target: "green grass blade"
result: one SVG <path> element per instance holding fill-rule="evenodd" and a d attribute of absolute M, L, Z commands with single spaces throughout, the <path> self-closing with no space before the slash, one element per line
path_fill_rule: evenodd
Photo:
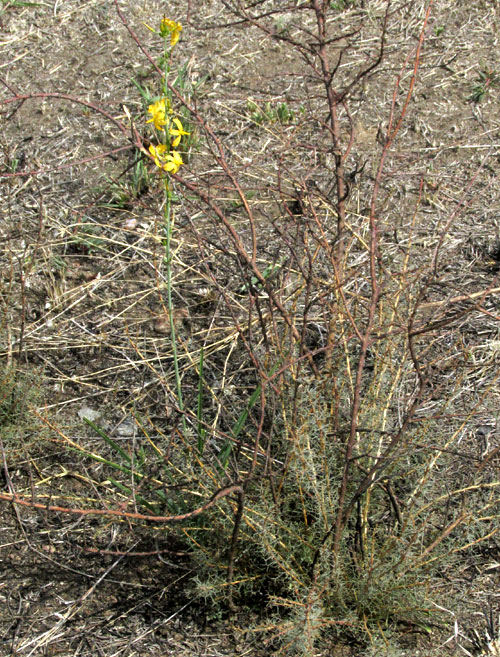
<path fill-rule="evenodd" d="M 84 421 L 96 431 L 108 444 L 110 446 L 117 451 L 128 464 L 132 466 L 132 460 L 125 450 L 107 435 L 106 432 L 97 425 L 92 421 L 84 417 Z"/>
<path fill-rule="evenodd" d="M 135 79 L 131 79 L 131 80 L 134 85 L 138 90 L 145 104 L 149 104 L 151 99 L 151 97 L 150 93 L 139 84 Z"/>
<path fill-rule="evenodd" d="M 67 447 L 68 450 L 74 452 L 87 456 L 97 462 L 101 463 L 110 467 L 113 469 L 123 472 L 124 474 L 131 475 L 132 471 L 129 467 L 123 466 L 118 463 L 112 461 L 94 453 L 81 448 Z M 134 475 L 140 481 L 145 475 L 135 472 Z"/>
<path fill-rule="evenodd" d="M 220 472 L 224 472 L 227 468 L 228 463 L 233 447 L 232 442 L 226 440 L 219 452 L 217 457 L 219 461 L 220 465 Z"/>
<path fill-rule="evenodd" d="M 261 389 L 260 383 L 252 394 L 248 403 L 246 407 L 242 412 L 239 417 L 231 432 L 234 438 L 238 436 L 246 422 L 248 418 L 249 413 L 257 401 L 260 395 Z"/>

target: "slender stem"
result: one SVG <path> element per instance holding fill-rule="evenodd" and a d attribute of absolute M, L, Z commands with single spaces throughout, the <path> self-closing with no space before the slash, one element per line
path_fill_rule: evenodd
<path fill-rule="evenodd" d="M 167 308 L 169 319 L 175 377 L 178 408 L 182 413 L 184 410 L 181 380 L 179 366 L 173 304 L 172 297 L 172 265 L 171 242 L 172 230 L 173 226 L 171 202 L 172 198 L 172 191 L 168 180 L 165 178 L 165 195 L 166 201 L 164 210 L 165 228 L 165 256 L 166 272 L 167 294 Z M 183 413 L 182 422 L 184 432 L 187 428 L 186 419 Z"/>
<path fill-rule="evenodd" d="M 177 401 L 178 407 L 182 414 L 182 426 L 185 433 L 187 428 L 182 392 L 182 385 L 180 373 L 176 334 L 174 310 L 172 295 L 172 264 L 171 241 L 174 223 L 172 205 L 172 188 L 169 179 L 165 177 L 164 182 L 165 197 L 164 216 L 166 281 L 167 287 L 167 312 L 168 312 L 174 367 Z M 168 37 L 164 37 L 163 42 L 163 56 L 164 72 L 162 80 L 162 94 L 171 100 L 169 91 L 168 82 L 171 66 L 171 60 L 173 48 L 168 44 Z M 163 128 L 163 141 L 170 149 L 170 141 L 169 126 L 168 122 Z"/>

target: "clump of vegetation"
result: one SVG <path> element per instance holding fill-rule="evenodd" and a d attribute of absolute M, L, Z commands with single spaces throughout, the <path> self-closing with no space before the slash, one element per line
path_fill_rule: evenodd
<path fill-rule="evenodd" d="M 497 84 L 500 79 L 500 75 L 494 69 L 487 67 L 481 69 L 477 77 L 477 80 L 473 88 L 470 99 L 475 103 L 481 103 L 484 99 L 489 91 Z"/>
<path fill-rule="evenodd" d="M 31 382 L 24 377 L 12 367 L 4 367 L 0 373 L 0 425 L 4 431 L 26 424 L 30 417 L 29 406 L 30 397 L 32 397 L 36 389 L 32 387 Z"/>
<path fill-rule="evenodd" d="M 41 449 L 45 442 L 47 435 L 44 425 L 38 415 L 38 406 L 42 397 L 43 375 L 34 368 L 30 371 L 16 366 L 11 365 L 3 367 L 0 371 L 0 441 L 3 451 L 9 462 L 15 464 L 20 459 L 39 454 Z"/>
<path fill-rule="evenodd" d="M 331 0 L 330 3 L 330 8 L 333 10 L 342 11 L 348 8 L 350 4 L 350 0 Z"/>
<path fill-rule="evenodd" d="M 250 120 L 257 125 L 261 125 L 267 123 L 279 123 L 286 125 L 293 123 L 295 119 L 295 113 L 286 102 L 274 104 L 270 102 L 266 102 L 264 106 L 259 106 L 254 100 L 247 100 L 247 112 L 248 110 Z M 302 113 L 304 111 L 302 107 L 301 109 Z"/>

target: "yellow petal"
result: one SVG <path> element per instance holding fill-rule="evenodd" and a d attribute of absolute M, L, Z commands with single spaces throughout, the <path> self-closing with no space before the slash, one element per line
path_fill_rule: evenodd
<path fill-rule="evenodd" d="M 184 130 L 181 121 L 176 117 L 171 120 L 177 127 L 175 128 L 169 128 L 169 134 L 175 137 L 172 143 L 172 148 L 176 148 L 179 144 L 183 135 L 189 135 L 190 133 Z"/>
<path fill-rule="evenodd" d="M 171 47 L 174 47 L 177 43 L 179 39 L 180 35 L 180 32 L 176 30 L 177 31 L 173 31 L 171 35 Z"/>

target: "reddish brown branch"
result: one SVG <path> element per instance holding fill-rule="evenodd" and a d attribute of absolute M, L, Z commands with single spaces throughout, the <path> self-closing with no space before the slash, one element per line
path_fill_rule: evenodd
<path fill-rule="evenodd" d="M 213 506 L 216 502 L 225 497 L 232 494 L 236 494 L 239 500 L 243 494 L 243 490 L 241 486 L 235 484 L 219 490 L 204 504 L 193 511 L 183 514 L 167 516 L 163 516 L 147 514 L 110 509 L 94 509 L 90 508 L 84 509 L 39 503 L 28 499 L 22 498 L 15 494 L 0 493 L 0 499 L 18 505 L 39 510 L 83 516 L 100 516 L 110 518 L 114 517 L 123 519 L 140 520 L 162 523 L 172 523 L 181 522 L 188 519 L 196 517 Z"/>
<path fill-rule="evenodd" d="M 389 456 L 398 443 L 403 434 L 402 429 L 396 434 L 383 456 L 358 488 L 348 506 L 344 509 L 350 478 L 350 473 L 359 420 L 362 396 L 362 380 L 364 372 L 367 352 L 373 340 L 372 332 L 378 308 L 381 290 L 377 270 L 378 248 L 378 220 L 376 216 L 376 206 L 385 160 L 394 140 L 400 129 L 412 97 L 419 68 L 421 51 L 432 4 L 432 0 L 427 8 L 415 54 L 413 72 L 405 102 L 395 126 L 393 127 L 396 99 L 403 73 L 406 68 L 410 55 L 406 59 L 401 73 L 396 82 L 389 119 L 388 135 L 380 159 L 371 200 L 370 213 L 370 235 L 369 258 L 371 289 L 371 296 L 368 312 L 368 320 L 361 342 L 359 360 L 356 375 L 351 413 L 350 430 L 345 452 L 342 480 L 339 488 L 338 511 L 335 523 L 333 551 L 338 554 L 343 530 L 356 502 L 369 486 L 375 473 L 387 464 Z M 421 377 L 421 388 L 418 400 L 423 389 L 423 380 Z M 412 416 L 410 412 L 407 421 Z"/>

